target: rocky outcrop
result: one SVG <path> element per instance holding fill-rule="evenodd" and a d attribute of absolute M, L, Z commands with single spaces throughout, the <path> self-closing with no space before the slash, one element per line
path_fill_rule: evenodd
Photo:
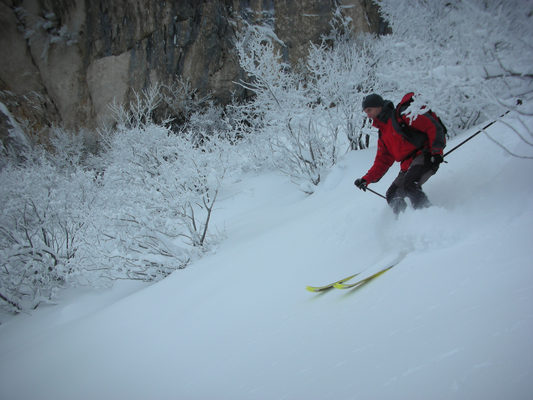
<path fill-rule="evenodd" d="M 189 80 L 201 96 L 210 93 L 220 103 L 227 103 L 234 92 L 237 97 L 244 96 L 243 88 L 233 84 L 243 76 L 232 50 L 236 31 L 243 20 L 255 22 L 265 19 L 273 20 L 277 36 L 287 44 L 282 55 L 292 64 L 306 53 L 309 41 L 318 41 L 321 35 L 329 31 L 329 26 L 336 4 L 340 5 L 343 12 L 350 15 L 357 31 L 378 31 L 380 22 L 376 7 L 371 1 L 359 0 L 268 0 L 190 0 L 170 1 L 118 0 L 1 0 L 0 6 L 0 99 L 17 120 L 27 120 L 35 132 L 39 132 L 54 124 L 60 124 L 69 129 L 94 128 L 97 122 L 109 120 L 108 104 L 114 101 L 121 103 L 129 100 L 133 90 L 137 91 L 157 82 L 169 85 L 178 78 Z"/>

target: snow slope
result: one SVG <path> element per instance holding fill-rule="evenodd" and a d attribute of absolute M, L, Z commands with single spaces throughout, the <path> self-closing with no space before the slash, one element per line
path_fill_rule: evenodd
<path fill-rule="evenodd" d="M 308 197 L 298 191 L 284 176 L 265 173 L 226 185 L 213 223 L 228 237 L 215 252 L 153 286 L 123 283 L 110 292 L 88 292 L 64 299 L 61 304 L 14 318 L 0 326 L 0 399 L 336 399 L 533 399 L 533 161 L 510 156 L 482 134 L 449 156 L 448 162 L 424 187 L 434 206 L 420 211 L 409 210 L 396 220 L 382 198 L 355 189 L 352 182 L 370 167 L 375 149 L 350 153 L 330 172 L 316 193 Z M 410 252 L 400 264 L 371 283 L 355 291 L 333 290 L 322 295 L 305 291 L 305 285 L 323 284 L 358 271 L 369 275 L 406 250 Z M 515 152 L 531 156 L 531 151 L 505 125 L 497 123 L 488 132 Z M 395 167 L 373 188 L 383 194 L 397 172 Z M 449 149 L 472 131 L 449 142 Z"/>

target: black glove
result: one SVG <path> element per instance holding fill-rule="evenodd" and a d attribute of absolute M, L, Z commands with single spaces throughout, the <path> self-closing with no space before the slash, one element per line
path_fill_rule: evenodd
<path fill-rule="evenodd" d="M 439 168 L 440 164 L 444 161 L 442 155 L 437 153 L 438 154 L 431 154 L 429 161 L 430 161 L 432 170 L 436 173 Z"/>
<path fill-rule="evenodd" d="M 435 153 L 437 154 L 432 154 L 428 152 L 427 151 L 424 155 L 425 159 L 425 163 L 427 167 L 432 169 L 435 173 L 438 170 L 441 163 L 444 162 L 443 157 L 441 154 Z"/>
<path fill-rule="evenodd" d="M 364 191 L 366 191 L 367 187 L 368 184 L 366 180 L 362 178 L 359 178 L 354 181 L 354 185 L 358 187 L 360 189 Z"/>
<path fill-rule="evenodd" d="M 437 168 L 444 160 L 443 161 L 443 156 L 440 154 L 432 154 L 430 158 L 430 162 L 435 166 L 436 164 Z"/>

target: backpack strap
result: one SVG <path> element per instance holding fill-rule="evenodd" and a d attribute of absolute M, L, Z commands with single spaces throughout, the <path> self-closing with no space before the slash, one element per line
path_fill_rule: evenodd
<path fill-rule="evenodd" d="M 393 127 L 403 138 L 416 147 L 416 149 L 404 159 L 407 159 L 411 157 L 428 145 L 428 137 L 426 133 L 416 129 L 407 123 L 402 113 L 408 108 L 413 101 L 414 92 L 410 92 L 405 95 L 400 103 L 396 106 L 394 116 L 392 119 L 392 123 Z M 430 109 L 423 113 L 423 115 L 431 120 L 436 127 L 436 137 L 433 145 L 443 149 L 446 144 L 446 139 L 447 129 L 438 116 Z"/>
<path fill-rule="evenodd" d="M 394 129 L 398 133 L 406 140 L 410 143 L 417 147 L 417 151 L 423 148 L 426 144 L 428 140 L 427 134 L 412 127 L 406 123 L 404 119 L 401 115 L 401 111 L 405 110 L 409 105 L 412 100 L 406 105 L 401 103 L 396 107 L 394 116 L 392 119 L 392 124 Z"/>

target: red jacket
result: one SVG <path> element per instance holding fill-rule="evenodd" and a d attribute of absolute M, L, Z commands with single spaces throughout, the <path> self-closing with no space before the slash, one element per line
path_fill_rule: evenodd
<path fill-rule="evenodd" d="M 445 143 L 444 133 L 441 127 L 429 116 L 425 114 L 420 114 L 412 121 L 408 118 L 404 116 L 402 118 L 405 123 L 419 131 L 424 132 L 427 136 L 427 140 L 422 148 L 417 151 L 417 147 L 408 141 L 399 133 L 393 128 L 392 118 L 395 118 L 395 110 L 393 105 L 390 101 L 386 101 L 383 110 L 377 118 L 373 120 L 373 126 L 379 130 L 379 137 L 377 151 L 373 165 L 363 178 L 369 183 L 377 182 L 382 178 L 394 162 L 400 162 L 401 171 L 406 171 L 409 167 L 414 157 L 425 150 L 433 154 L 442 154 Z M 402 100 L 401 104 L 412 97 L 412 93 L 408 93 Z"/>

